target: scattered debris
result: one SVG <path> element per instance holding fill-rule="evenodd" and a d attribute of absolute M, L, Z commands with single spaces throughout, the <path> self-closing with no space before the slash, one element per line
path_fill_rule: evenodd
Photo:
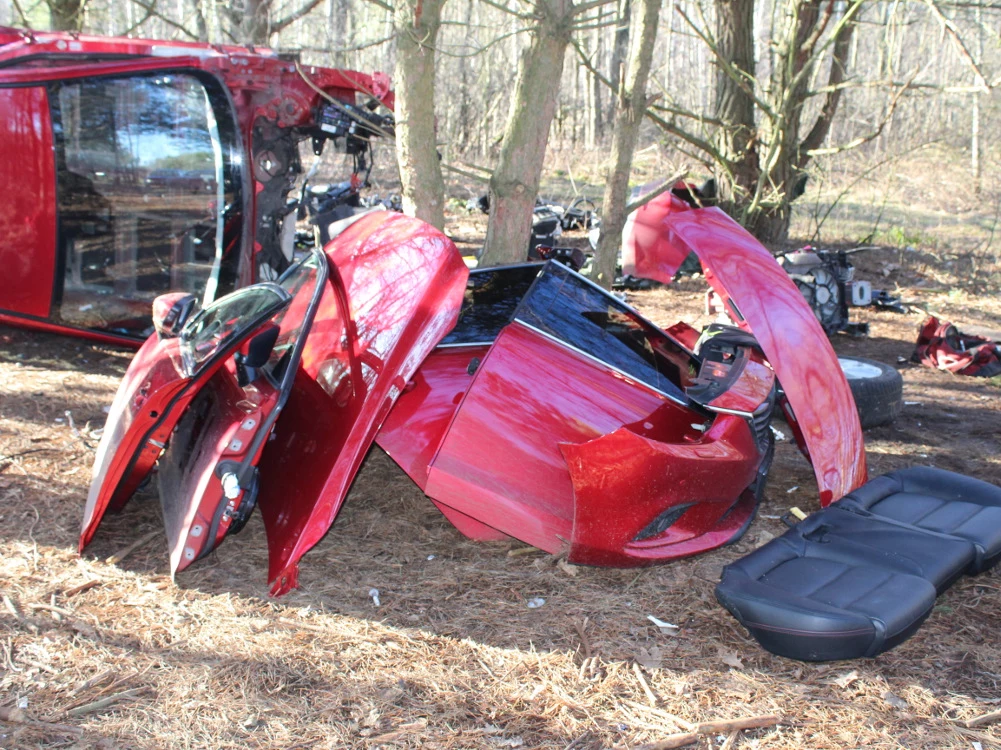
<path fill-rule="evenodd" d="M 833 684 L 837 685 L 842 688 L 846 688 L 851 684 L 859 679 L 859 675 L 856 670 L 852 670 L 843 674 L 833 680 Z"/>
<path fill-rule="evenodd" d="M 679 626 L 661 620 L 652 615 L 648 615 L 647 619 L 651 622 L 663 633 L 671 635 L 675 635 L 680 630 Z"/>
<path fill-rule="evenodd" d="M 984 337 L 961 333 L 952 323 L 942 321 L 931 315 L 920 328 L 912 360 L 929 367 L 944 370 L 955 374 L 988 378 L 1001 375 L 1001 344 Z"/>
<path fill-rule="evenodd" d="M 698 742 L 701 736 L 723 734 L 729 734 L 747 729 L 766 728 L 783 723 L 781 717 L 774 715 L 766 715 L 740 719 L 705 722 L 694 726 L 690 731 L 669 736 L 657 742 L 632 746 L 632 750 L 671 750 L 675 748 L 681 748 Z"/>
<path fill-rule="evenodd" d="M 739 656 L 734 652 L 721 648 L 718 653 L 721 661 L 728 666 L 737 669 L 743 669 L 744 665 Z"/>
<path fill-rule="evenodd" d="M 881 695 L 885 702 L 895 709 L 901 710 L 905 710 L 909 708 L 907 701 L 897 696 L 890 691 L 886 691 Z"/>
<path fill-rule="evenodd" d="M 526 604 L 528 608 L 533 609 L 540 608 L 546 603 L 546 599 L 541 597 L 534 597 L 527 600 Z"/>

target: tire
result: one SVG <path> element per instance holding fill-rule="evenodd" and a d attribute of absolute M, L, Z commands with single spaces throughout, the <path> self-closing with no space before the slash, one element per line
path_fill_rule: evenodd
<path fill-rule="evenodd" d="M 891 423 L 900 413 L 903 405 L 902 385 L 903 379 L 899 372 L 891 366 L 872 360 L 854 357 L 838 357 L 853 395 L 859 415 L 862 428 L 866 429 Z"/>

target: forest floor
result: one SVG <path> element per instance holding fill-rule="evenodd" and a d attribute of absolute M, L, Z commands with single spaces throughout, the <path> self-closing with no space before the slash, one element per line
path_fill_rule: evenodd
<path fill-rule="evenodd" d="M 1001 574 L 962 579 L 940 598 L 932 616 L 910 641 L 872 660 L 811 665 L 776 657 L 762 650 L 712 598 L 722 566 L 784 531 L 779 517 L 794 505 L 808 512 L 818 507 L 812 470 L 789 441 L 780 442 L 762 509 L 748 533 L 734 546 L 651 569 L 623 571 L 576 567 L 515 542 L 475 543 L 463 539 L 384 453 L 373 448 L 330 534 L 303 559 L 300 589 L 278 600 L 267 597 L 265 531 L 256 515 L 245 530 L 172 582 L 155 492 L 136 497 L 119 516 L 108 517 L 83 557 L 77 554 L 77 538 L 98 432 L 131 352 L 2 327 L 0 350 L 0 720 L 0 748 L 555 748 L 634 748 L 705 722 L 777 713 L 779 726 L 702 736 L 700 748 L 1001 748 L 1001 724 L 967 727 L 964 722 L 1001 709 Z M 1001 484 L 1001 389 L 994 383 L 933 371 L 908 362 L 922 315 L 863 310 L 854 317 L 872 324 L 869 338 L 835 337 L 836 351 L 884 361 L 902 371 L 907 405 L 896 422 L 865 434 L 871 475 L 914 464 L 936 465 Z M 860 275 L 969 329 L 1001 335 L 1001 299 L 978 292 L 979 282 L 926 227 L 911 251 L 892 243 L 858 258 Z M 656 323 L 704 324 L 702 279 L 686 279 L 667 288 L 628 295 Z M 648 615 L 679 626 L 672 636 L 661 632 Z M 474 240 L 473 220 L 452 227 Z"/>

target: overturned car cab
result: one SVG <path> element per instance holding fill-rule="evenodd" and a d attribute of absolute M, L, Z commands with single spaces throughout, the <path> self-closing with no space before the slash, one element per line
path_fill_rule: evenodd
<path fill-rule="evenodd" d="M 87 546 L 106 511 L 119 509 L 156 466 L 173 571 L 181 570 L 213 549 L 258 506 L 268 536 L 271 592 L 279 595 L 296 586 L 299 561 L 328 531 L 366 452 L 374 440 L 397 462 L 463 535 L 483 540 L 511 537 L 587 565 L 643 566 L 702 552 L 733 541 L 749 526 L 761 496 L 774 448 L 770 420 L 781 407 L 815 466 L 824 505 L 865 483 L 865 463 L 857 414 L 828 340 L 797 289 L 762 247 L 716 208 L 675 213 L 664 232 L 677 254 L 698 253 L 710 281 L 744 327 L 711 327 L 702 333 L 682 323 L 662 331 L 617 298 L 557 261 L 467 271 L 452 241 L 420 221 L 386 213 L 365 216 L 278 279 L 222 298 L 183 321 L 183 299 L 164 299 L 160 315 L 169 325 L 145 343 L 124 378 L 100 445 L 80 545 Z M 754 301 L 764 284 L 773 309 Z"/>
<path fill-rule="evenodd" d="M 379 123 L 390 128 L 391 116 L 375 114 L 375 107 L 393 107 L 387 75 L 297 65 L 266 49 L 0 28 L 0 181 L 10 186 L 0 209 L 0 323 L 134 347 L 151 333 L 149 304 L 161 293 L 182 291 L 194 294 L 206 305 L 229 292 L 258 281 L 275 279 L 294 259 L 295 210 L 288 197 L 302 171 L 298 145 L 308 139 L 317 155 L 331 139 L 360 162 Z M 362 184 L 367 173 L 360 167 L 351 184 Z"/>

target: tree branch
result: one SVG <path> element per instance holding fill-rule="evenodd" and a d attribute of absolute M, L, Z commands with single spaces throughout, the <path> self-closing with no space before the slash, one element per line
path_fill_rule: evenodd
<path fill-rule="evenodd" d="M 797 160 L 797 168 L 802 169 L 810 157 L 805 154 L 820 147 L 829 133 L 843 90 L 841 86 L 846 76 L 847 59 L 854 30 L 854 24 L 849 23 L 839 27 L 834 46 L 828 80 L 829 91 L 821 108 L 821 112 L 807 136 L 802 141 L 798 150 L 800 154 Z"/>
<path fill-rule="evenodd" d="M 690 169 L 685 168 L 663 181 L 660 186 L 646 193 L 632 202 L 627 203 L 625 210 L 626 215 L 627 215 L 637 210 L 664 193 L 673 188 L 677 181 L 682 179 L 689 174 Z"/>
<path fill-rule="evenodd" d="M 799 168 L 803 167 L 809 159 L 819 155 L 833 155 L 854 149 L 879 137 L 892 117 L 896 107 L 903 95 L 908 89 L 910 84 L 906 83 L 896 91 L 889 104 L 886 112 L 879 124 L 874 130 L 863 136 L 859 136 L 843 145 L 824 149 L 816 148 L 805 152 L 801 155 Z"/>
<path fill-rule="evenodd" d="M 269 29 L 271 34 L 278 33 L 305 16 L 320 4 L 324 0 L 308 0 L 304 6 L 298 10 L 291 13 L 285 17 L 271 23 Z"/>
<path fill-rule="evenodd" d="M 494 2 L 494 0 L 478 0 L 485 4 L 496 9 L 513 16 L 522 20 L 534 20 L 534 15 L 519 12 L 498 2 Z"/>
<path fill-rule="evenodd" d="M 776 119 L 777 115 L 772 106 L 757 95 L 753 87 L 754 79 L 750 77 L 748 73 L 737 68 L 720 53 L 718 45 L 710 34 L 696 25 L 679 5 L 675 5 L 675 10 L 707 46 L 714 57 L 727 76 L 731 78 L 755 103 L 769 118 Z M 701 5 L 696 7 L 701 11 Z"/>
<path fill-rule="evenodd" d="M 708 141 L 692 134 L 677 125 L 662 118 L 649 110 L 645 112 L 646 117 L 651 120 L 665 131 L 680 138 L 693 146 L 706 153 L 715 161 L 722 165 L 729 164 L 729 161 Z"/>
<path fill-rule="evenodd" d="M 943 14 L 935 0 L 926 0 L 927 4 L 943 26 L 948 32 L 961 55 L 967 61 L 974 73 L 978 85 L 984 93 L 990 93 L 991 86 L 987 80 L 979 65 L 963 41 L 954 22 Z"/>
<path fill-rule="evenodd" d="M 366 0 L 369 2 L 391 13 L 395 11 L 394 7 L 388 3 L 383 0 Z"/>
<path fill-rule="evenodd" d="M 141 1 L 143 0 L 130 0 L 136 5 L 143 9 L 149 15 L 146 17 L 154 17 L 161 21 L 195 41 L 199 40 L 198 35 L 190 31 L 182 24 L 175 21 L 156 10 L 156 0 L 148 4 Z"/>
<path fill-rule="evenodd" d="M 615 0 L 589 0 L 588 2 L 584 2 L 579 5 L 573 7 L 571 11 L 571 16 L 578 16 L 594 8 L 603 6 L 617 1 Z"/>

